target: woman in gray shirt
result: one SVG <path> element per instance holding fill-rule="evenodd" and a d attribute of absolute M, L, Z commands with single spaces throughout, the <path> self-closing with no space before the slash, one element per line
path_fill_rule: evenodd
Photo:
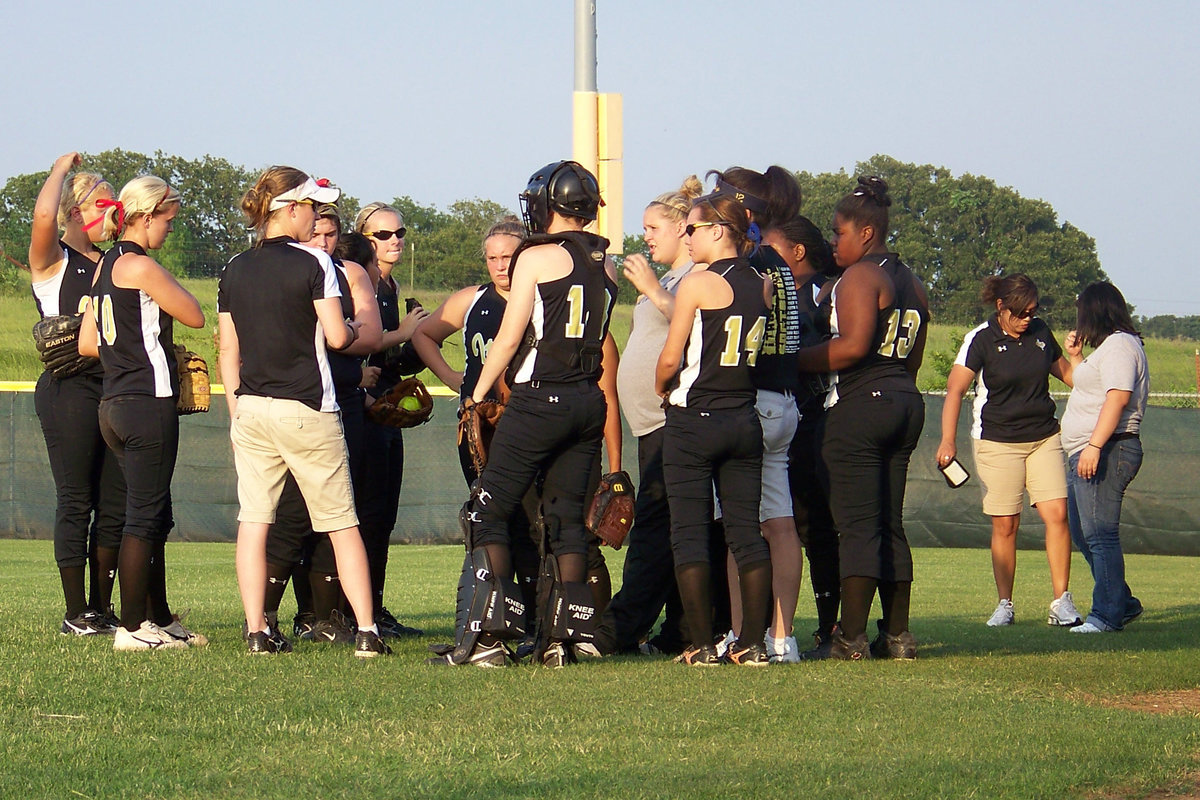
<path fill-rule="evenodd" d="M 1077 329 L 1067 335 L 1064 347 L 1072 368 L 1073 389 L 1061 422 L 1062 445 L 1068 456 L 1068 512 L 1072 539 L 1090 565 L 1095 584 L 1091 609 L 1084 623 L 1070 629 L 1072 633 L 1096 633 L 1118 631 L 1142 614 L 1142 606 L 1125 581 L 1125 564 L 1118 530 L 1123 494 L 1143 463 L 1139 431 L 1149 392 L 1148 366 L 1140 334 L 1134 327 L 1124 297 L 1114 285 L 1101 281 L 1088 286 L 1077 298 Z M 1085 360 L 1081 352 L 1084 345 L 1095 348 Z"/>

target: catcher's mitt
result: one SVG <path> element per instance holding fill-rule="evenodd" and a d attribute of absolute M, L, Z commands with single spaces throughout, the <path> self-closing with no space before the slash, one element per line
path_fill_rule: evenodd
<path fill-rule="evenodd" d="M 620 549 L 634 521 L 634 495 L 632 483 L 627 472 L 621 471 L 602 476 L 587 515 L 586 522 L 588 529 L 604 543 L 616 549 Z"/>
<path fill-rule="evenodd" d="M 475 404 L 468 398 L 464 405 L 459 418 L 458 435 L 458 444 L 466 442 L 476 474 L 481 474 L 486 464 L 492 438 L 505 408 L 503 403 L 487 400 Z"/>
<path fill-rule="evenodd" d="M 405 378 L 380 397 L 375 402 L 367 411 L 368 417 L 377 424 L 391 427 L 406 428 L 422 424 L 429 420 L 433 411 L 433 401 L 427 389 L 418 378 Z"/>
<path fill-rule="evenodd" d="M 64 378 L 76 375 L 98 364 L 98 359 L 81 355 L 78 350 L 78 337 L 83 317 L 79 315 L 57 315 L 44 318 L 33 326 L 32 333 L 35 345 L 45 369 L 58 378 Z"/>
<path fill-rule="evenodd" d="M 181 415 L 203 412 L 208 412 L 210 405 L 210 379 L 208 366 L 206 360 L 193 351 L 187 350 L 182 344 L 176 344 L 174 349 L 179 377 L 180 392 L 177 402 L 177 411 Z"/>

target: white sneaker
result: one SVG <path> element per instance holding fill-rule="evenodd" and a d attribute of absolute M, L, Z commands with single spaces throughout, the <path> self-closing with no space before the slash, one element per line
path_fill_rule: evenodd
<path fill-rule="evenodd" d="M 779 639 L 772 637 L 768 633 L 765 638 L 765 642 L 769 663 L 773 664 L 782 663 L 798 663 L 800 659 L 797 642 L 794 636 L 789 636 Z"/>
<path fill-rule="evenodd" d="M 598 659 L 604 656 L 593 643 L 588 642 L 574 643 L 575 654 L 577 658 L 594 658 Z"/>
<path fill-rule="evenodd" d="M 1090 634 L 1107 632 L 1106 631 L 1089 622 L 1085 622 L 1070 628 L 1070 633 Z"/>
<path fill-rule="evenodd" d="M 1014 621 L 1014 607 L 1011 600 L 1000 600 L 994 612 L 987 622 L 987 626 L 992 627 L 998 627 L 1012 625 Z"/>
<path fill-rule="evenodd" d="M 727 632 L 723 638 L 715 642 L 714 646 L 718 657 L 723 657 L 729 646 L 733 643 L 737 641 L 737 637 L 732 629 Z"/>
<path fill-rule="evenodd" d="M 152 622 L 147 620 L 143 622 L 137 630 L 131 632 L 124 627 L 119 627 L 115 634 L 113 647 L 115 651 L 153 650 L 162 649 L 187 649 L 186 643 L 166 633 Z"/>
<path fill-rule="evenodd" d="M 1049 609 L 1048 625 L 1062 627 L 1071 627 L 1081 625 L 1082 619 L 1074 605 L 1071 591 L 1065 591 L 1059 598 L 1051 602 Z"/>
<path fill-rule="evenodd" d="M 208 639 L 202 634 L 193 631 L 187 628 L 183 625 L 180 617 L 176 614 L 171 624 L 159 629 L 163 632 L 191 647 L 202 647 L 208 645 Z"/>

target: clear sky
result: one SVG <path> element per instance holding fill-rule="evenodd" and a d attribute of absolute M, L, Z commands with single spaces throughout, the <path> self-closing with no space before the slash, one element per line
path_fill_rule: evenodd
<path fill-rule="evenodd" d="M 761 169 L 772 163 L 813 172 L 846 170 L 877 153 L 981 175 L 1052 204 L 1061 216 L 1095 237 L 1103 268 L 1142 314 L 1200 314 L 1200 277 L 1187 244 L 1200 196 L 1196 142 L 1200 109 L 1200 4 L 1192 2 L 874 2 L 597 0 L 599 89 L 625 96 L 625 232 L 640 231 L 640 208 L 690 173 L 739 164 Z M 0 87 L 5 115 L 0 178 L 45 169 L 64 151 L 121 148 L 196 157 L 209 153 L 252 168 L 285 162 L 331 179 L 365 202 L 402 195 L 439 205 L 480 196 L 516 208 L 515 196 L 535 168 L 571 154 L 573 0 L 393 2 L 18 3 L 7 0 L 5 14 L 7 78 Z"/>

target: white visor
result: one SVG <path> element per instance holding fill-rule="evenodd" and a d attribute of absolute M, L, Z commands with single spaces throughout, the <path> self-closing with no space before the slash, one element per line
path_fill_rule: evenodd
<path fill-rule="evenodd" d="M 284 193 L 273 198 L 268 209 L 273 211 L 283 208 L 292 203 L 310 199 L 317 203 L 334 203 L 340 197 L 340 190 L 336 187 L 320 185 L 309 176 L 305 182 Z"/>

